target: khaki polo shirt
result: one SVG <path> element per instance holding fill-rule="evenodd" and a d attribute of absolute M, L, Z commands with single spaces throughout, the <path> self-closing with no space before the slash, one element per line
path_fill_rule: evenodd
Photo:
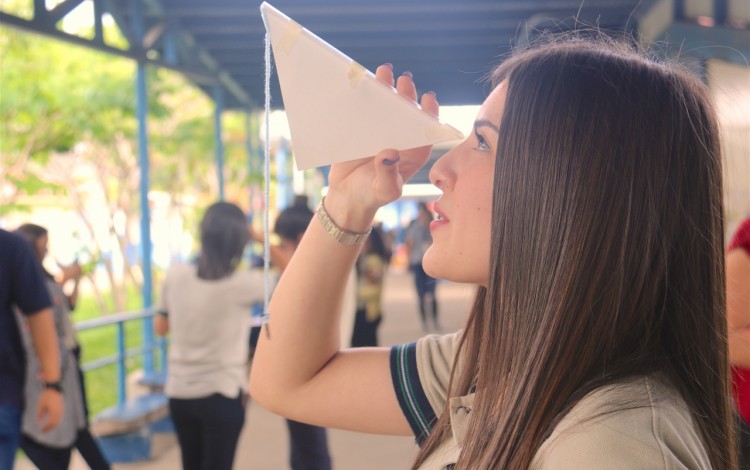
<path fill-rule="evenodd" d="M 538 451 L 531 465 L 531 469 L 587 469 L 591 468 L 624 469 L 705 469 L 711 468 L 699 431 L 686 404 L 670 384 L 657 375 L 645 375 L 596 389 L 580 400 L 557 425 Z M 391 367 L 394 386 L 402 408 L 420 445 L 424 442 L 448 399 L 452 437 L 440 445 L 420 468 L 426 470 L 450 468 L 458 460 L 471 417 L 474 395 L 448 398 L 447 388 L 451 367 L 460 336 L 452 334 L 440 336 L 433 335 L 407 345 L 395 346 L 391 353 Z"/>

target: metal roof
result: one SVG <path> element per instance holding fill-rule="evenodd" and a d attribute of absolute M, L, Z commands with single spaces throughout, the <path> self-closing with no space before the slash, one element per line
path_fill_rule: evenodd
<path fill-rule="evenodd" d="M 277 0 L 270 3 L 300 24 L 370 70 L 385 62 L 392 63 L 396 71 L 411 71 L 421 89 L 436 91 L 442 104 L 477 104 L 485 98 L 485 91 L 479 82 L 513 45 L 526 39 L 527 31 L 563 22 L 563 29 L 576 23 L 597 26 L 604 30 L 621 30 L 637 26 L 632 15 L 652 2 L 636 0 L 381 0 L 374 2 L 344 0 Z M 244 92 L 252 105 L 262 105 L 264 97 L 264 27 L 259 11 L 260 1 L 234 0 L 154 0 L 146 16 L 149 26 L 165 19 L 169 24 L 190 35 L 210 57 Z M 271 87 L 274 107 L 282 105 L 277 80 L 273 75 Z M 232 109 L 244 105 L 231 93 L 226 99 L 225 106 Z M 122 20 L 129 21 L 127 9 L 123 8 Z M 209 86 L 199 84 L 210 93 Z"/>
<path fill-rule="evenodd" d="M 699 59 L 716 57 L 744 64 L 750 55 L 750 14 L 743 5 L 746 0 L 320 0 L 272 0 L 273 5 L 306 28 L 370 70 L 390 61 L 397 72 L 411 70 L 421 91 L 434 90 L 443 105 L 479 104 L 487 93 L 481 79 L 517 44 L 524 42 L 541 30 L 591 30 L 612 31 L 650 40 L 668 39 L 686 54 Z M 30 20 L 8 13 L 0 5 L 0 22 L 150 64 L 171 68 L 186 76 L 226 109 L 251 109 L 264 103 L 264 27 L 259 10 L 261 0 L 59 0 L 55 2 L 33 0 L 34 14 Z M 76 36 L 60 29 L 61 19 L 86 1 L 94 3 L 94 38 Z M 127 41 L 127 45 L 108 44 L 103 35 L 103 17 L 108 14 L 113 17 Z M 272 107 L 283 107 L 275 75 L 271 77 Z"/>

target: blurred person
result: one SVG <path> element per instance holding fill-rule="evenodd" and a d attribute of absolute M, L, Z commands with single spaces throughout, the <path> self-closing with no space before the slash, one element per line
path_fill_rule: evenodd
<path fill-rule="evenodd" d="M 383 234 L 380 228 L 374 225 L 364 245 L 355 265 L 357 276 L 357 307 L 355 318 L 354 330 L 351 341 L 351 347 L 366 347 L 378 345 L 377 331 L 382 320 L 382 303 L 384 279 L 388 263 L 388 254 Z"/>
<path fill-rule="evenodd" d="M 287 424 L 290 442 L 290 465 L 293 470 L 330 470 L 332 466 L 327 440 L 327 433 L 325 428 L 293 420 L 287 419 Z M 307 196 L 297 195 L 292 205 L 281 212 L 277 218 L 274 227 L 274 232 L 281 240 L 274 250 L 276 254 L 271 256 L 279 277 L 283 277 L 283 273 L 297 248 L 306 228 L 313 216 L 313 211 L 309 208 Z M 347 337 L 351 337 L 353 321 L 349 321 L 345 319 L 341 328 L 345 335 L 349 332 Z M 353 312 L 353 301 L 349 303 Z M 352 319 L 352 314 L 347 317 Z"/>
<path fill-rule="evenodd" d="M 341 349 L 337 324 L 345 281 L 379 208 L 401 197 L 403 185 L 429 160 L 431 147 L 403 150 L 385 149 L 374 156 L 333 164 L 329 176 L 329 189 L 270 299 L 269 336 L 261 333 L 250 379 L 252 396 L 266 408 L 290 418 L 361 432 L 414 436 L 420 445 L 412 469 L 503 469 L 676 468 L 734 470 L 737 466 L 728 361 L 721 148 L 718 123 L 707 87 L 686 68 L 638 53 L 630 42 L 566 36 L 526 47 L 504 60 L 492 74 L 492 89 L 479 111 L 470 135 L 434 163 L 428 177 L 442 193 L 435 205 L 439 217 L 429 225 L 434 239 L 422 262 L 429 275 L 478 286 L 463 330 L 388 348 Z M 411 72 L 396 78 L 391 64 L 379 66 L 375 77 L 407 99 L 418 100 Z M 427 92 L 419 100 L 423 111 L 438 115 L 437 95 Z"/>
<path fill-rule="evenodd" d="M 437 280 L 424 271 L 423 264 L 424 254 L 432 243 L 432 236 L 430 232 L 430 223 L 435 217 L 425 202 L 419 202 L 418 207 L 418 212 L 417 216 L 406 229 L 405 238 L 405 245 L 407 250 L 410 270 L 413 274 L 418 298 L 419 311 L 424 332 L 433 331 L 440 331 L 441 329 L 438 319 L 438 307 L 436 295 Z"/>
<path fill-rule="evenodd" d="M 391 261 L 393 257 L 393 252 L 395 237 L 394 231 L 386 229 L 382 221 L 378 221 L 373 224 L 373 230 L 377 229 L 380 233 L 381 237 L 383 240 L 385 257 L 386 265 L 390 265 Z"/>
<path fill-rule="evenodd" d="M 24 414 L 21 447 L 33 463 L 43 469 L 68 468 L 73 448 L 77 449 L 90 468 L 94 470 L 108 470 L 110 466 L 89 429 L 88 424 L 88 414 L 83 373 L 80 367 L 80 355 L 81 349 L 76 337 L 75 329 L 70 317 L 77 300 L 79 283 L 82 272 L 81 267 L 76 263 L 61 268 L 58 280 L 44 268 L 43 262 L 48 252 L 49 235 L 47 229 L 35 224 L 23 224 L 15 231 L 30 243 L 45 279 L 49 294 L 53 301 L 53 314 L 61 351 L 62 385 L 66 411 L 63 415 L 63 420 L 53 433 L 41 432 L 28 409 Z M 40 388 L 37 377 L 26 376 L 26 401 L 32 403 L 36 401 Z M 27 338 L 25 344 L 30 361 L 30 371 L 36 366 L 30 343 Z M 73 281 L 73 288 L 69 294 L 65 294 L 64 287 L 68 281 Z"/>
<path fill-rule="evenodd" d="M 727 248 L 726 261 L 727 305 L 729 356 L 732 367 L 732 378 L 735 403 L 740 419 L 740 434 L 741 464 L 743 469 L 750 469 L 750 216 L 743 221 L 735 232 Z"/>
<path fill-rule="evenodd" d="M 238 440 L 244 423 L 247 397 L 247 364 L 251 310 L 253 305 L 262 302 L 264 289 L 262 271 L 237 268 L 250 238 L 246 217 L 238 206 L 225 202 L 218 202 L 207 208 L 200 225 L 200 252 L 196 264 L 174 264 L 167 272 L 157 307 L 155 330 L 161 336 L 171 334 L 165 392 L 169 398 L 169 407 L 180 447 L 183 469 L 188 470 L 231 470 Z"/>
<path fill-rule="evenodd" d="M 18 235 L 0 229 L 0 469 L 12 469 L 20 440 L 22 423 L 23 399 L 27 360 L 14 308 L 18 309 L 28 322 L 28 329 L 39 366 L 34 375 L 40 379 L 42 388 L 36 406 L 25 404 L 35 411 L 34 418 L 42 432 L 49 432 L 59 425 L 64 409 L 61 387 L 60 352 L 51 308 L 52 304 L 41 270 L 28 242 Z"/>

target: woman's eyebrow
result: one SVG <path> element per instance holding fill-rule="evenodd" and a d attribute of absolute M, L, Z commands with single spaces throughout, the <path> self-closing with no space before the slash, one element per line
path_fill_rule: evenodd
<path fill-rule="evenodd" d="M 498 127 L 491 122 L 487 120 L 476 120 L 474 123 L 474 129 L 476 130 L 480 128 L 481 127 L 488 127 L 495 131 L 495 132 L 499 134 L 499 130 Z"/>

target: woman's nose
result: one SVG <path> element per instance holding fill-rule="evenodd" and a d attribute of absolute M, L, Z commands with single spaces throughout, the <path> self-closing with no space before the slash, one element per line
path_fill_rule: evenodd
<path fill-rule="evenodd" d="M 428 175 L 430 182 L 443 192 L 449 187 L 451 179 L 449 168 L 449 158 L 455 150 L 455 147 L 445 154 L 436 161 L 431 168 Z"/>

